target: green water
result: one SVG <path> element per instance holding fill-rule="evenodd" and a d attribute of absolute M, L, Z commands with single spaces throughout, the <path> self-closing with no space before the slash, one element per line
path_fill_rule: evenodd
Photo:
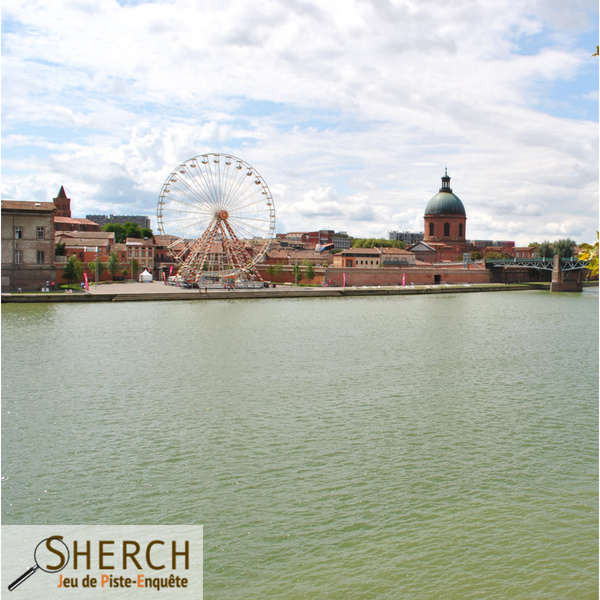
<path fill-rule="evenodd" d="M 561 599 L 598 598 L 598 293 L 587 291 L 579 295 L 538 292 L 467 294 L 418 297 L 2 306 L 2 476 L 3 524 L 204 524 L 204 592 L 206 598 Z"/>

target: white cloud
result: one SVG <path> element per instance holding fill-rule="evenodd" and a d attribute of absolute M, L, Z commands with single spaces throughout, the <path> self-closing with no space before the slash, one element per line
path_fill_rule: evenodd
<path fill-rule="evenodd" d="M 3 194 L 47 200 L 64 184 L 72 197 L 76 213 L 141 209 L 153 213 L 162 181 L 181 161 L 206 151 L 230 152 L 252 163 L 270 185 L 281 220 L 289 229 L 320 228 L 328 224 L 358 234 L 385 235 L 389 229 L 422 229 L 422 210 L 438 187 L 443 168 L 448 165 L 454 189 L 467 208 L 470 236 L 525 237 L 552 233 L 543 228 L 560 224 L 560 234 L 592 237 L 597 225 L 597 123 L 553 116 L 542 111 L 570 96 L 553 97 L 553 90 L 581 73 L 591 59 L 589 48 L 578 48 L 578 35 L 598 27 L 589 20 L 598 7 L 585 0 L 565 5 L 557 0 L 473 2 L 332 0 L 327 2 L 259 0 L 255 2 L 201 3 L 189 0 L 121 5 L 114 0 L 93 4 L 77 0 L 25 3 L 7 0 L 3 4 Z M 519 55 L 518 51 L 532 38 L 541 50 Z M 598 98 L 594 85 L 579 97 Z"/>

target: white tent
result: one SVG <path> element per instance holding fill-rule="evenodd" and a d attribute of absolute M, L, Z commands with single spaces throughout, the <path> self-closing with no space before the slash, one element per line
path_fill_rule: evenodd
<path fill-rule="evenodd" d="M 153 279 L 152 275 L 147 271 L 149 270 L 144 270 L 139 276 L 139 282 L 144 283 L 150 283 L 154 280 Z"/>

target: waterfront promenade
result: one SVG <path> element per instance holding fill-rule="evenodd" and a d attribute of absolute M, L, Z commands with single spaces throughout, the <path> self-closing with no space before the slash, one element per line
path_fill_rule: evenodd
<path fill-rule="evenodd" d="M 453 285 L 389 286 L 325 287 L 314 287 L 278 286 L 274 288 L 225 290 L 210 288 L 206 291 L 165 285 L 159 282 L 139 283 L 112 283 L 90 286 L 90 292 L 76 292 L 72 294 L 60 293 L 34 293 L 2 294 L 2 303 L 58 302 L 62 303 L 79 302 L 151 301 L 236 299 L 277 298 L 344 297 L 363 296 L 439 294 L 504 291 L 549 290 L 549 284 L 483 284 L 477 285 L 459 284 Z"/>

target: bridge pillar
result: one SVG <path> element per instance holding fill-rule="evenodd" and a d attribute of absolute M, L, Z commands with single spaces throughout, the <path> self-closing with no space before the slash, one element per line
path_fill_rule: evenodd
<path fill-rule="evenodd" d="M 582 277 L 582 271 L 578 270 L 565 272 L 561 270 L 560 256 L 555 254 L 553 262 L 553 267 L 551 284 L 550 289 L 551 292 L 580 292 L 583 290 Z"/>

